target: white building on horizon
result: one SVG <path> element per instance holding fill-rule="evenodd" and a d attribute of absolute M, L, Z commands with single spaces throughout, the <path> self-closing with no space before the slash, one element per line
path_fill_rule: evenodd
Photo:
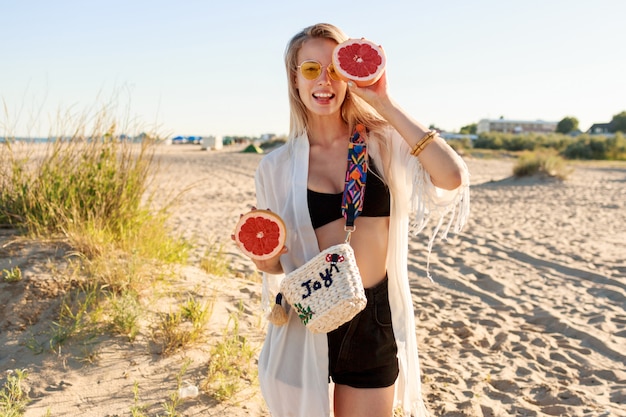
<path fill-rule="evenodd" d="M 206 136 L 202 138 L 201 146 L 201 150 L 219 150 L 223 148 L 223 137 L 221 136 L 217 136 L 209 135 L 211 136 Z"/>
<path fill-rule="evenodd" d="M 498 119 L 481 119 L 477 126 L 477 134 L 490 132 L 513 133 L 550 133 L 555 132 L 558 124 L 558 122 L 550 121 L 536 120 L 532 121 L 526 120 Z"/>

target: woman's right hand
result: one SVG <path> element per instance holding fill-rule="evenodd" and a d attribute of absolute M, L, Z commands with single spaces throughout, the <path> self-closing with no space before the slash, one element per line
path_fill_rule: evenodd
<path fill-rule="evenodd" d="M 280 256 L 284 254 L 288 253 L 288 248 L 284 245 L 280 252 L 275 256 L 271 258 L 263 260 L 258 260 L 251 258 L 251 260 L 259 271 L 271 274 L 279 274 L 283 273 L 283 269 L 280 260 Z M 231 233 L 231 240 L 235 241 L 235 235 Z M 254 205 L 251 209 L 253 211 L 257 209 Z M 243 217 L 243 214 L 239 215 Z"/>
<path fill-rule="evenodd" d="M 288 248 L 284 245 L 282 249 L 275 257 L 265 260 L 259 260 L 251 259 L 255 265 L 257 269 L 263 272 L 271 274 L 281 274 L 284 272 L 282 266 L 280 262 L 280 256 L 284 254 L 288 253 Z"/>

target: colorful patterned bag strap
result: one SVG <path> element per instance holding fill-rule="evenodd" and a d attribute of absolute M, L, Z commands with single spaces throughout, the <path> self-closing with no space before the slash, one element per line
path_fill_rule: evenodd
<path fill-rule="evenodd" d="M 355 230 L 354 221 L 362 211 L 363 205 L 368 165 L 367 150 L 367 145 L 365 141 L 365 129 L 363 125 L 358 124 L 350 140 L 348 151 L 347 166 L 345 182 L 342 205 L 342 214 L 346 220 L 346 224 L 345 229 L 348 233 L 346 240 L 347 243 L 350 237 L 350 233 Z"/>

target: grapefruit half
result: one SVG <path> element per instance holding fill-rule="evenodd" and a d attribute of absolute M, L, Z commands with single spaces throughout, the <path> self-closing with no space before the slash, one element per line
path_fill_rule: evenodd
<path fill-rule="evenodd" d="M 377 82 L 383 74 L 385 68 L 386 58 L 382 48 L 374 43 L 364 38 L 359 39 L 349 39 L 337 45 L 334 49 L 332 57 L 332 61 L 336 72 L 342 80 L 346 81 L 353 80 L 357 86 L 362 87 L 368 86 Z"/>
<path fill-rule="evenodd" d="M 249 212 L 240 217 L 234 232 L 235 241 L 237 245 L 243 253 L 252 259 L 259 260 L 264 260 L 272 258 L 279 254 L 284 246 L 286 237 L 286 228 L 282 219 L 276 214 L 268 210 L 262 210 L 258 209 Z"/>

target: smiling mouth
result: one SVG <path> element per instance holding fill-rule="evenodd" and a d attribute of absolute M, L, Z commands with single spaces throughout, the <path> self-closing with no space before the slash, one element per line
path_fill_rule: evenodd
<path fill-rule="evenodd" d="M 335 94 L 329 93 L 314 93 L 313 96 L 315 99 L 320 100 L 329 100 L 335 97 Z"/>

